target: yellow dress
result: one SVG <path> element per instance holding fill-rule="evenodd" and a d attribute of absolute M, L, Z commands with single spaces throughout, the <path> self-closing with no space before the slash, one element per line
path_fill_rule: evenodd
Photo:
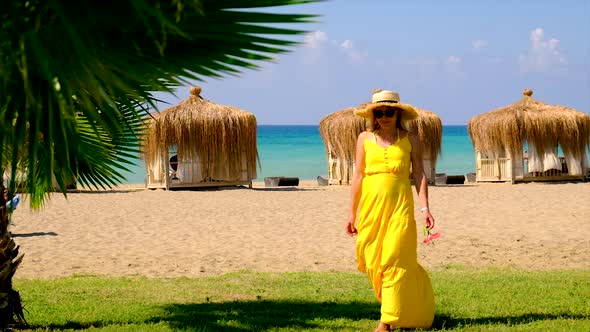
<path fill-rule="evenodd" d="M 417 260 L 417 236 L 412 189 L 409 178 L 410 172 L 410 159 L 412 147 L 408 137 L 400 139 L 386 149 L 376 144 L 375 136 L 370 133 L 364 141 L 365 157 L 365 167 L 360 204 L 360 210 L 357 227 L 358 233 L 356 248 L 358 269 L 368 274 L 376 296 L 381 302 L 381 321 L 394 327 L 417 328 L 429 328 L 432 324 L 434 316 L 434 296 L 429 276 Z"/>

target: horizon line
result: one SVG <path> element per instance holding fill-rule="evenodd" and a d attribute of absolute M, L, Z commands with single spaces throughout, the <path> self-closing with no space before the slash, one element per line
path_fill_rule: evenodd
<path fill-rule="evenodd" d="M 257 126 L 319 126 L 319 124 L 277 124 L 259 123 L 261 124 L 257 124 Z M 443 128 L 445 126 L 466 126 L 469 124 L 443 124 Z"/>

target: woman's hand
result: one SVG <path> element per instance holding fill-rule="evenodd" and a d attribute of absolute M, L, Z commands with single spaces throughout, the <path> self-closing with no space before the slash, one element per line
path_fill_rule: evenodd
<path fill-rule="evenodd" d="M 355 226 L 355 222 L 356 216 L 352 214 L 350 215 L 349 216 L 346 225 L 346 232 L 349 236 L 353 236 L 358 234 L 357 230 Z"/>
<path fill-rule="evenodd" d="M 425 221 L 425 225 L 429 231 L 433 229 L 435 226 L 435 220 L 430 211 L 426 210 L 427 211 L 422 212 L 422 216 L 423 216 Z"/>

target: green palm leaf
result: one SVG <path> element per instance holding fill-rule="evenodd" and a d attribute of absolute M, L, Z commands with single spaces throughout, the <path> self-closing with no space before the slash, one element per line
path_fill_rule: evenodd
<path fill-rule="evenodd" d="M 74 179 L 84 185 L 99 187 L 115 185 L 124 180 L 121 172 L 137 155 L 140 136 L 147 111 L 139 105 L 154 106 L 156 101 L 151 93 L 157 91 L 170 92 L 190 80 L 238 74 L 243 68 L 257 68 L 257 61 L 272 60 L 272 55 L 284 52 L 297 43 L 292 40 L 284 40 L 285 36 L 301 34 L 301 30 L 271 26 L 267 24 L 311 22 L 316 16 L 257 12 L 253 8 L 301 4 L 315 2 L 306 0 L 224 1 L 214 0 L 192 1 L 158 1 L 134 0 L 100 3 L 88 0 L 64 4 L 59 0 L 39 1 L 4 1 L 0 5 L 2 31 L 0 35 L 0 67 L 2 78 L 0 82 L 0 145 L 2 149 L 2 170 L 11 167 L 11 192 L 17 189 L 17 171 L 26 171 L 26 181 L 22 184 L 31 195 L 31 204 L 38 206 L 57 181 L 61 189 Z"/>
<path fill-rule="evenodd" d="M 308 23 L 315 16 L 254 12 L 252 8 L 311 3 L 315 0 L 201 0 L 126 0 L 99 2 L 88 0 L 65 2 L 57 0 L 0 0 L 0 158 L 0 172 L 8 176 L 9 196 L 18 189 L 29 193 L 32 207 L 40 207 L 49 192 L 57 185 L 65 195 L 67 186 L 73 182 L 92 187 L 103 187 L 118 184 L 124 179 L 121 172 L 137 156 L 148 108 L 158 102 L 151 94 L 156 91 L 170 92 L 187 81 L 238 73 L 244 68 L 257 68 L 257 61 L 272 60 L 272 55 L 286 51 L 294 42 L 283 38 L 303 32 L 299 30 L 268 26 L 267 23 Z M 0 330 L 25 321 L 19 295 L 12 287 L 12 277 L 22 259 L 8 229 L 9 213 L 5 207 L 5 196 L 0 196 L 0 303 L 8 304 L 0 307 Z"/>

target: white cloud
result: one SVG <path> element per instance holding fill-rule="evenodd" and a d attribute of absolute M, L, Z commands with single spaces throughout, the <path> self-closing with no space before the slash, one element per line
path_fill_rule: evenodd
<path fill-rule="evenodd" d="M 307 33 L 304 37 L 304 43 L 307 49 L 304 59 L 305 63 L 312 64 L 316 64 L 329 57 L 329 54 L 334 51 L 341 51 L 346 55 L 347 59 L 353 62 L 361 62 L 368 57 L 368 52 L 360 50 L 356 48 L 353 41 L 349 39 L 343 41 L 339 41 L 329 38 L 326 32 L 317 30 L 312 32 Z"/>
<path fill-rule="evenodd" d="M 530 48 L 526 54 L 521 54 L 519 60 L 521 72 L 543 72 L 567 64 L 567 61 L 565 57 L 561 52 L 559 48 L 560 44 L 559 40 L 554 38 L 546 40 L 544 35 L 544 31 L 541 27 L 531 31 L 530 38 Z"/>
<path fill-rule="evenodd" d="M 461 58 L 457 56 L 452 55 L 447 57 L 444 61 L 444 70 L 450 78 L 459 79 L 461 79 L 465 77 L 465 73 L 463 71 L 461 64 L 462 64 L 462 60 Z"/>
<path fill-rule="evenodd" d="M 346 39 L 348 40 L 345 40 L 339 44 L 340 49 L 343 50 L 350 60 L 354 62 L 361 62 L 367 58 L 368 57 L 368 53 L 369 52 L 356 49 L 352 40 Z"/>
<path fill-rule="evenodd" d="M 457 65 L 461 63 L 462 59 L 456 56 L 452 56 L 452 55 L 446 59 L 445 63 L 449 65 Z"/>
<path fill-rule="evenodd" d="M 347 39 L 348 40 L 346 40 L 340 44 L 340 47 L 346 49 L 352 49 L 353 47 L 353 43 L 352 41 Z"/>
<path fill-rule="evenodd" d="M 304 37 L 304 42 L 307 47 L 316 48 L 317 48 L 322 44 L 328 40 L 327 34 L 325 32 L 317 30 L 312 32 L 307 33 Z"/>
<path fill-rule="evenodd" d="M 488 46 L 488 41 L 486 40 L 475 40 L 472 42 L 472 46 L 474 50 L 478 51 Z"/>

